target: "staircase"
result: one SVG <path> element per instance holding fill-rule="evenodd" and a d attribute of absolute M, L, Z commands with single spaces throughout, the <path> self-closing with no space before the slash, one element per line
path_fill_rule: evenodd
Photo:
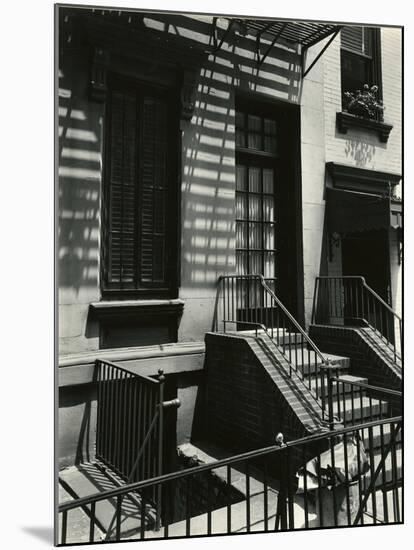
<path fill-rule="evenodd" d="M 262 342 L 269 354 L 273 355 L 275 368 L 283 368 L 305 393 L 312 396 L 315 410 L 333 429 L 397 416 L 402 410 L 394 404 L 402 399 L 400 392 L 372 386 L 366 377 L 350 374 L 350 359 L 344 356 L 329 354 L 318 348 L 279 300 L 260 275 L 222 277 L 219 281 L 216 305 L 215 329 L 226 333 L 250 336 Z M 396 369 L 401 373 L 400 345 L 394 347 L 391 341 L 392 327 L 398 325 L 396 332 L 397 344 L 402 331 L 400 318 L 367 286 L 362 278 L 342 278 L 342 321 L 347 314 L 353 319 L 359 317 L 363 326 L 369 326 L 365 316 L 373 323 L 372 337 Z M 368 488 L 380 462 L 381 472 L 374 484 L 378 489 L 369 500 L 374 509 L 377 521 L 382 512 L 385 521 L 396 521 L 401 500 L 401 488 L 393 488 L 392 492 L 383 493 L 379 489 L 402 478 L 401 466 L 402 462 L 401 433 L 397 435 L 394 455 L 381 462 L 381 452 L 389 444 L 391 436 L 390 426 L 363 430 L 363 442 L 370 460 L 370 469 L 364 477 L 364 489 Z M 338 316 L 338 297 L 333 297 L 332 292 L 339 289 L 339 283 L 332 284 L 324 278 L 318 278 L 317 283 L 316 313 L 327 316 L 327 308 L 320 302 L 330 291 L 328 311 L 330 315 Z M 391 497 L 395 505 L 393 518 L 389 513 L 387 503 Z M 285 361 L 279 360 L 282 352 Z"/>
<path fill-rule="evenodd" d="M 221 277 L 216 302 L 214 331 L 250 339 L 257 357 L 264 357 L 262 365 L 276 384 L 278 378 L 289 378 L 295 389 L 295 395 L 302 395 L 307 414 L 310 410 L 324 428 L 307 437 L 288 442 L 280 448 L 273 446 L 226 458 L 217 449 L 209 452 L 189 444 L 186 453 L 197 458 L 199 466 L 159 477 L 161 466 L 155 454 L 146 463 L 143 451 L 150 441 L 153 449 L 162 444 L 162 409 L 180 404 L 163 401 L 162 372 L 158 381 L 134 375 L 114 364 L 102 361 L 98 363 L 98 408 L 97 461 L 61 471 L 59 529 L 62 544 L 85 542 L 266 531 L 324 526 L 402 522 L 402 488 L 401 392 L 373 386 L 368 378 L 350 373 L 350 357 L 323 352 L 312 340 L 271 290 L 261 275 Z M 368 465 L 365 472 L 359 463 L 362 455 L 358 451 L 357 500 L 350 499 L 351 485 L 344 483 L 346 499 L 320 484 L 311 496 L 297 493 L 292 467 L 302 457 L 302 466 L 311 457 L 327 448 L 332 452 L 353 437 L 357 440 L 357 449 L 364 447 Z M 192 480 L 198 475 L 213 476 L 233 495 L 223 507 L 215 492 L 215 505 L 209 502 L 207 512 L 191 514 Z M 174 520 L 177 489 L 176 483 L 184 483 L 185 520 Z M 396 369 L 402 370 L 401 359 L 387 340 L 375 333 L 378 346 L 386 346 L 387 357 Z M 143 392 L 148 392 L 146 423 L 142 428 L 136 424 L 136 407 Z M 287 468 L 283 475 L 267 471 L 273 460 L 284 460 Z M 342 457 L 348 477 L 348 451 L 342 450 Z M 339 499 L 343 517 L 339 523 L 335 512 Z M 173 502 L 165 499 L 165 494 L 174 496 Z M 207 488 L 213 483 L 207 478 Z"/>

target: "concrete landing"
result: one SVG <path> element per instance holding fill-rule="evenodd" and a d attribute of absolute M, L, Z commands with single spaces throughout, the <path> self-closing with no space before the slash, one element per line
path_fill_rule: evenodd
<path fill-rule="evenodd" d="M 59 477 L 59 484 L 67 497 L 74 499 L 85 497 L 101 492 L 116 488 L 118 485 L 109 478 L 98 468 L 96 463 L 86 463 L 61 470 Z M 127 496 L 122 500 L 121 515 L 121 539 L 141 531 L 141 507 L 139 495 Z M 115 537 L 116 521 L 116 498 L 96 502 L 95 515 L 98 531 L 99 540 L 105 539 L 110 540 Z M 77 525 L 72 523 L 72 514 L 84 514 L 87 525 L 87 532 L 89 538 L 89 520 L 86 516 L 85 510 L 82 512 L 78 509 L 68 512 L 68 534 L 73 537 L 72 533 L 78 529 Z M 145 517 L 145 529 L 153 529 L 155 517 L 154 511 L 148 505 Z M 82 527 L 82 537 L 85 531 Z"/>

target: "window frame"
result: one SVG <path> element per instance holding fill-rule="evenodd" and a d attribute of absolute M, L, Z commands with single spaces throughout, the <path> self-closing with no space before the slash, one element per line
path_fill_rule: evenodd
<path fill-rule="evenodd" d="M 378 86 L 377 98 L 382 101 L 383 97 L 382 68 L 381 35 L 381 29 L 378 27 L 374 27 L 358 25 L 347 25 L 347 27 L 362 27 L 364 32 L 369 31 L 371 34 L 371 55 L 348 48 L 342 44 L 342 36 L 340 42 L 340 56 L 341 78 L 341 102 L 342 110 L 344 110 L 345 104 L 344 92 L 355 92 L 355 89 L 347 89 L 344 85 L 344 57 L 347 56 L 356 57 L 370 62 L 369 70 L 371 82 L 360 82 L 360 89 L 362 89 L 364 84 L 374 85 L 374 84 Z M 382 115 L 377 115 L 377 120 L 382 120 Z"/>
<path fill-rule="evenodd" d="M 236 132 L 241 129 L 237 126 L 237 116 L 242 113 L 244 120 L 243 130 L 244 140 L 244 145 L 235 144 L 236 172 L 239 166 L 244 166 L 246 170 L 246 188 L 242 190 L 238 188 L 236 179 L 236 202 L 238 194 L 246 197 L 246 215 L 244 219 L 238 217 L 236 208 L 236 245 L 235 249 L 236 257 L 236 267 L 243 264 L 244 259 L 247 263 L 247 274 L 253 273 L 251 266 L 251 252 L 260 253 L 261 274 L 265 276 L 265 254 L 274 254 L 274 269 L 271 275 L 267 274 L 266 278 L 277 280 L 278 274 L 277 251 L 278 220 L 277 199 L 277 177 L 279 156 L 277 150 L 278 130 L 278 118 L 268 106 L 253 102 L 245 102 L 237 101 L 236 106 L 236 119 L 235 128 Z M 248 148 L 248 115 L 258 116 L 262 119 L 260 135 L 261 137 L 262 149 Z M 276 149 L 274 153 L 264 150 L 264 139 L 267 134 L 264 129 L 264 119 L 270 119 L 276 123 Z M 261 243 L 261 248 L 251 248 L 250 243 L 249 233 L 251 222 L 260 225 L 261 229 L 260 237 Z M 259 167 L 261 171 L 259 186 L 259 191 L 249 191 L 249 168 Z M 267 168 L 273 169 L 273 193 L 266 193 L 263 189 L 263 171 Z M 250 220 L 250 197 L 254 195 L 259 197 L 260 220 Z M 265 196 L 271 196 L 273 200 L 273 221 L 265 221 L 264 216 L 264 200 Z M 273 226 L 273 248 L 265 247 L 265 226 Z M 237 237 L 239 224 L 242 224 L 243 234 L 247 231 L 247 239 L 244 247 L 238 246 Z"/>
<path fill-rule="evenodd" d="M 101 211 L 100 281 L 101 295 L 102 299 L 122 300 L 151 298 L 156 299 L 172 299 L 178 296 L 179 271 L 180 203 L 180 188 L 178 180 L 180 151 L 178 104 L 179 98 L 177 90 L 152 82 L 148 82 L 114 73 L 108 73 L 108 91 L 105 109 L 103 128 L 103 171 Z M 165 98 L 167 110 L 166 156 L 166 170 L 165 221 L 164 256 L 166 275 L 165 279 L 166 284 L 149 283 L 142 287 L 139 282 L 139 245 L 141 236 L 139 218 L 142 212 L 140 204 L 140 158 L 137 159 L 135 182 L 136 201 L 138 212 L 135 222 L 134 257 L 136 276 L 133 284 L 129 285 L 121 282 L 112 284 L 108 280 L 109 268 L 108 259 L 109 249 L 108 240 L 109 236 L 110 182 L 109 172 L 111 164 L 111 94 L 115 91 L 134 93 L 140 99 L 137 103 L 138 107 L 142 105 L 141 100 L 147 92 L 154 97 L 161 97 Z M 139 155 L 139 144 L 142 139 L 142 125 L 138 124 L 137 129 L 136 155 Z"/>

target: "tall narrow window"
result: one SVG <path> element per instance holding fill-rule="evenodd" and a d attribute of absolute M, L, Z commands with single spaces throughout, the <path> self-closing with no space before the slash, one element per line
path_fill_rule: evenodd
<path fill-rule="evenodd" d="M 236 114 L 236 157 L 237 161 L 236 184 L 236 230 L 237 234 L 236 249 L 237 270 L 238 274 L 261 274 L 266 278 L 276 278 L 277 274 L 276 217 L 276 181 L 277 159 L 277 122 L 269 116 L 240 110 Z"/>
<path fill-rule="evenodd" d="M 116 83 L 112 87 L 108 100 L 107 122 L 106 126 L 107 138 L 105 155 L 106 163 L 104 196 L 103 241 L 103 292 L 116 295 L 138 295 L 170 296 L 174 291 L 174 259 L 176 211 L 172 188 L 174 181 L 169 149 L 171 123 L 167 97 L 160 91 L 145 87 L 134 88 L 123 83 Z"/>
<path fill-rule="evenodd" d="M 380 29 L 358 26 L 345 26 L 341 31 L 341 78 L 342 94 L 344 98 L 344 92 L 354 92 L 358 89 L 362 89 L 364 84 L 373 85 L 377 85 L 379 89 L 378 98 L 381 99 L 381 66 L 380 43 Z"/>

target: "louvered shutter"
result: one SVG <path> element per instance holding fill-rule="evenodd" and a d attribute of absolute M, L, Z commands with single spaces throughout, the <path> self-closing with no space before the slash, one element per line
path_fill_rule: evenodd
<path fill-rule="evenodd" d="M 136 112 L 137 106 L 135 97 L 124 93 L 116 92 L 112 94 L 111 117 L 111 134 L 109 155 L 110 159 L 109 196 L 108 259 L 108 282 L 130 286 L 134 285 L 135 273 L 136 206 L 137 200 L 136 180 L 137 170 L 137 160 L 136 156 L 137 142 Z"/>
<path fill-rule="evenodd" d="M 158 94 L 140 90 L 125 91 L 121 88 L 112 90 L 110 98 L 108 129 L 109 136 L 106 158 L 108 164 L 106 190 L 104 196 L 106 217 L 104 223 L 106 232 L 104 252 L 104 274 L 105 288 L 109 290 L 139 291 L 147 289 L 168 288 L 166 261 L 168 235 L 166 229 L 166 199 L 168 179 L 167 164 L 168 129 L 167 100 Z"/>
<path fill-rule="evenodd" d="M 372 56 L 372 29 L 359 26 L 352 26 L 348 27 L 344 27 L 341 31 L 341 47 L 358 54 L 363 54 L 367 56 Z"/>
<path fill-rule="evenodd" d="M 167 182 L 166 164 L 167 158 L 166 141 L 167 111 L 165 103 L 162 99 L 145 96 L 143 100 L 142 117 L 142 171 L 140 212 L 141 216 L 140 269 L 141 285 L 165 283 L 165 242 L 166 238 L 165 231 L 166 186 Z"/>

